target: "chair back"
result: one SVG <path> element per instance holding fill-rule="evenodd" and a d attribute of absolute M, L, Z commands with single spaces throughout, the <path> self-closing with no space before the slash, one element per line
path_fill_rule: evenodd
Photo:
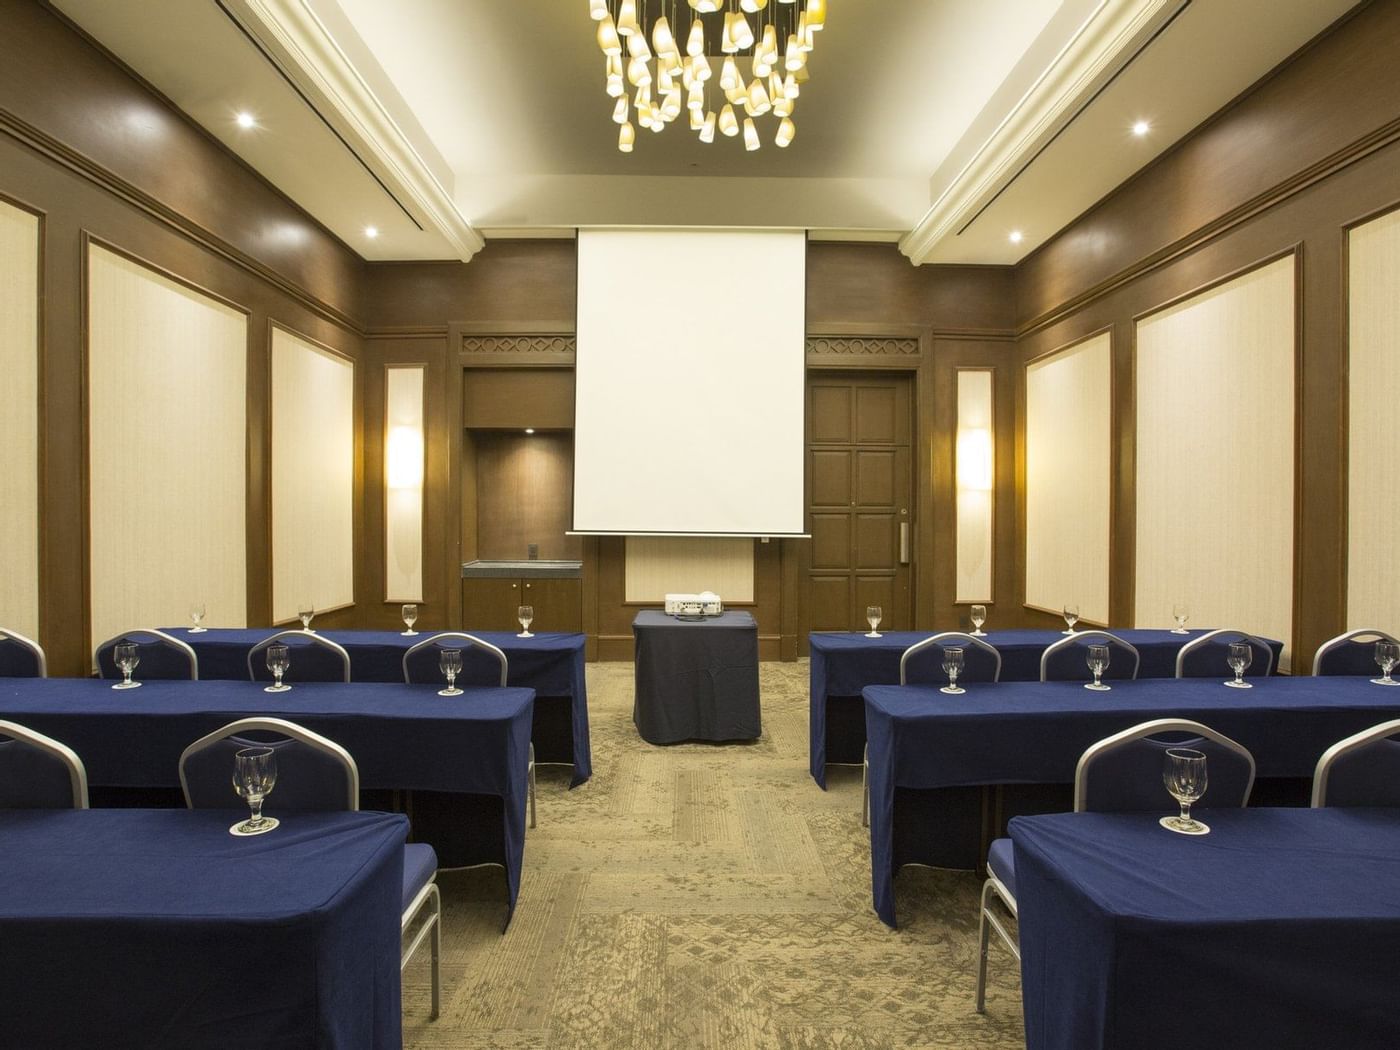
<path fill-rule="evenodd" d="M 13 722 L 0 720 L 0 809 L 88 809 L 88 791 L 85 767 L 74 751 L 60 742 Z"/>
<path fill-rule="evenodd" d="M 964 667 L 958 678 L 959 682 L 998 682 L 1002 664 L 1001 654 L 994 646 L 982 639 L 963 632 L 943 632 L 917 642 L 905 650 L 900 659 L 900 684 L 942 683 L 947 678 L 942 669 L 943 652 L 946 647 L 961 647 L 964 652 Z"/>
<path fill-rule="evenodd" d="M 104 679 L 120 679 L 122 674 L 115 664 L 114 651 L 118 644 L 130 642 L 138 646 L 140 663 L 133 674 L 134 680 L 198 680 L 198 661 L 195 651 L 185 642 L 165 632 L 153 629 L 136 629 L 124 633 L 108 640 L 97 647 L 94 657 L 99 676 Z"/>
<path fill-rule="evenodd" d="M 1244 673 L 1245 677 L 1267 677 L 1273 673 L 1274 649 L 1263 639 L 1238 630 L 1218 629 L 1207 632 L 1188 642 L 1178 651 L 1175 669 L 1175 678 L 1201 677 L 1214 678 L 1233 677 L 1234 673 L 1227 665 L 1230 645 L 1235 642 L 1248 642 L 1253 653 L 1251 664 Z"/>
<path fill-rule="evenodd" d="M 1400 738 L 1400 720 L 1391 720 L 1339 741 L 1324 752 L 1315 768 L 1312 798 L 1312 807 L 1400 807 Z"/>
<path fill-rule="evenodd" d="M 289 650 L 289 666 L 282 680 L 289 683 L 326 682 L 351 682 L 351 667 L 349 654 L 345 648 L 317 633 L 298 629 L 279 632 L 255 644 L 249 651 L 247 659 L 250 681 L 271 681 L 275 678 L 266 665 L 266 649 L 274 644 L 286 644 Z"/>
<path fill-rule="evenodd" d="M 1092 744 L 1080 757 L 1075 774 L 1074 808 L 1076 812 L 1153 812 L 1170 810 L 1176 803 L 1165 787 L 1163 776 L 1166 750 L 1183 747 L 1197 750 L 1206 754 L 1207 789 L 1199 803 L 1203 808 L 1243 807 L 1247 804 L 1255 777 L 1255 761 L 1246 747 L 1198 722 L 1178 719 L 1156 719 L 1135 726 Z"/>
<path fill-rule="evenodd" d="M 1110 632 L 1099 630 L 1085 630 L 1066 636 L 1047 647 L 1041 658 L 1040 681 L 1079 681 L 1093 678 L 1086 664 L 1087 646 L 1094 644 L 1107 644 L 1110 648 L 1109 666 L 1101 676 L 1105 679 L 1137 679 L 1141 656 L 1136 647 Z"/>
<path fill-rule="evenodd" d="M 293 722 L 274 718 L 249 718 L 235 721 L 195 741 L 184 750 L 179 761 L 179 777 L 187 806 L 192 809 L 237 809 L 245 806 L 232 787 L 236 752 L 249 747 L 273 747 L 277 760 L 277 780 L 268 798 L 269 811 L 356 811 L 359 803 L 359 773 L 354 759 L 344 747 Z"/>
<path fill-rule="evenodd" d="M 1373 675 L 1378 673 L 1378 666 L 1374 657 L 1374 648 L 1377 641 L 1398 641 L 1394 636 L 1378 629 L 1363 628 L 1349 631 L 1325 642 L 1317 649 L 1313 659 L 1312 674 L 1319 676 L 1358 675 Z"/>
<path fill-rule="evenodd" d="M 38 643 L 16 632 L 0 628 L 0 677 L 46 677 L 47 673 L 45 653 Z"/>
<path fill-rule="evenodd" d="M 476 636 L 461 632 L 441 632 L 420 641 L 407 650 L 402 661 L 404 680 L 407 684 L 437 684 L 445 680 L 439 666 L 439 655 L 442 649 L 459 648 L 463 654 L 463 668 L 456 680 L 458 686 L 474 686 L 505 687 L 508 680 L 508 660 L 506 654 L 498 647 Z"/>

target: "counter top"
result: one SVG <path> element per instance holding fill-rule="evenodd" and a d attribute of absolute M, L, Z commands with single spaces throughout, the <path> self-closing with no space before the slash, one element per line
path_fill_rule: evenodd
<path fill-rule="evenodd" d="M 504 578 L 579 578 L 581 574 L 581 562 L 560 560 L 475 560 L 461 564 L 461 578 L 499 579 Z"/>

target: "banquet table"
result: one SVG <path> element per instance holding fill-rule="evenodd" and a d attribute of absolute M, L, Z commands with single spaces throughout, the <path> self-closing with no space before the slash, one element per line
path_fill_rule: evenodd
<path fill-rule="evenodd" d="M 700 620 L 681 620 L 657 610 L 643 610 L 634 618 L 635 660 L 634 722 L 641 737 L 652 744 L 666 744 L 698 739 L 717 742 L 756 739 L 761 736 L 758 663 L 757 626 L 751 613 L 730 611 Z"/>
<path fill-rule="evenodd" d="M 1298 1050 L 1333 1046 L 1356 1050 L 1391 1050 L 1400 1045 L 1397 946 L 1400 941 L 1400 809 L 1235 809 L 1199 811 L 1212 830 L 1200 838 L 1171 834 L 1143 814 L 1060 814 L 1012 820 L 1026 1038 L 1029 1050 L 1175 1050 L 1181 1047 L 1229 1047 L 1233 1050 Z"/>
<path fill-rule="evenodd" d="M 90 786 L 121 788 L 178 788 L 178 760 L 186 745 L 236 719 L 255 716 L 286 718 L 344 745 L 357 763 L 362 790 L 408 790 L 499 797 L 499 822 L 464 847 L 433 841 L 443 867 L 489 862 L 505 866 L 509 909 L 513 910 L 518 890 L 524 847 L 529 739 L 534 692 L 527 688 L 473 688 L 454 698 L 439 697 L 433 686 L 345 683 L 304 683 L 278 695 L 265 692 L 259 683 L 223 681 L 151 681 L 134 690 L 115 690 L 103 679 L 0 679 L 0 715 L 53 737 L 74 749 L 85 764 Z M 268 799 L 267 813 L 277 815 L 275 791 Z"/>
<path fill-rule="evenodd" d="M 951 866 L 947 852 L 963 845 L 909 832 L 896 797 L 937 789 L 958 792 L 984 785 L 1072 784 L 1078 758 L 1089 745 L 1113 733 L 1151 719 L 1170 717 L 1196 720 L 1241 743 L 1253 753 L 1259 778 L 1310 777 L 1321 752 L 1341 738 L 1400 715 L 1400 691 L 1373 685 L 1365 677 L 1285 677 L 1255 678 L 1251 690 L 1231 690 L 1215 679 L 1155 679 L 1114 682 L 1110 692 L 1095 693 L 1071 682 L 970 684 L 963 695 L 948 695 L 928 686 L 870 686 L 864 692 L 869 733 L 872 887 L 876 911 L 887 924 L 895 925 L 894 873 L 906 862 Z M 1164 814 L 1172 807 L 1164 791 Z"/>
<path fill-rule="evenodd" d="M 535 689 L 536 697 L 533 734 L 538 762 L 572 764 L 571 787 L 587 781 L 592 772 L 585 670 L 585 635 L 577 633 L 539 633 L 527 639 L 508 632 L 469 631 L 503 651 L 508 658 L 508 685 Z M 329 630 L 316 632 L 346 649 L 350 656 L 352 682 L 404 683 L 403 658 L 409 648 L 438 632 L 424 630 L 409 638 L 392 631 Z M 278 631 L 273 629 L 209 629 L 195 634 L 187 627 L 161 629 L 190 644 L 198 657 L 200 679 L 248 680 L 247 656 L 251 647 Z M 550 725 L 554 710 L 568 710 L 567 725 Z"/>
<path fill-rule="evenodd" d="M 873 640 L 859 633 L 834 633 L 814 632 L 810 634 L 809 763 L 812 778 L 825 789 L 827 763 L 860 764 L 866 739 L 861 692 L 868 685 L 898 685 L 900 657 L 907 648 L 939 632 L 890 631 Z M 983 640 L 997 648 L 1002 657 L 1001 681 L 1039 681 L 1041 656 L 1047 647 L 1067 636 L 1059 631 L 1047 629 L 990 630 Z M 1180 635 L 1167 630 L 1116 629 L 1111 632 L 1138 648 L 1140 657 L 1139 678 L 1174 678 L 1176 657 L 1183 644 L 1208 632 L 1196 629 Z M 1270 640 L 1276 667 L 1283 642 Z"/>
<path fill-rule="evenodd" d="M 401 1044 L 399 956 L 405 817 L 380 813 L 296 813 L 267 835 L 237 839 L 229 833 L 232 810 L 5 810 L 0 821 L 0 1045 L 19 1048 L 136 1050 L 346 1048 L 399 1048 Z"/>

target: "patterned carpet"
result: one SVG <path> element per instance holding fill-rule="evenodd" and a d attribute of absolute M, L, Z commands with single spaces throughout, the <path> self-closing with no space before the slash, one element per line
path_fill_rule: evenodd
<path fill-rule="evenodd" d="M 652 746 L 640 740 L 631 722 L 632 664 L 588 665 L 594 778 L 571 792 L 564 767 L 539 768 L 539 826 L 528 833 L 519 906 L 509 931 L 501 936 L 503 882 L 497 868 L 442 873 L 444 919 L 442 1016 L 428 1023 L 428 952 L 422 951 L 404 974 L 404 1037 L 406 1048 L 494 1050 L 750 1050 L 848 1050 L 1024 1047 L 1018 973 L 1009 953 L 993 945 L 986 1017 L 973 1012 L 978 880 L 973 874 L 906 867 L 897 880 L 902 927 L 891 932 L 871 909 L 868 835 L 859 822 L 860 769 L 832 768 L 826 793 L 808 775 L 807 661 L 762 666 L 763 738 L 753 744 Z"/>

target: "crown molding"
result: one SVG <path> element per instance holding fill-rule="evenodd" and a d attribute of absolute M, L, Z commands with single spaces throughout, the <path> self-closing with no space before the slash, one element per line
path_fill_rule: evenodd
<path fill-rule="evenodd" d="M 1074 119 L 1083 106 L 1117 74 L 1155 34 L 1191 0 L 1105 0 L 953 180 L 942 190 L 916 226 L 899 241 L 899 248 L 916 266 L 927 262 L 938 245 L 959 230 L 1012 181 L 1022 168 Z"/>
<path fill-rule="evenodd" d="M 226 6 L 264 50 L 300 88 L 315 107 L 343 133 L 350 144 L 374 169 L 417 219 L 440 233 L 464 263 L 484 247 L 484 238 L 458 210 L 449 188 L 443 186 L 404 130 L 398 124 L 305 0 L 232 0 Z"/>

